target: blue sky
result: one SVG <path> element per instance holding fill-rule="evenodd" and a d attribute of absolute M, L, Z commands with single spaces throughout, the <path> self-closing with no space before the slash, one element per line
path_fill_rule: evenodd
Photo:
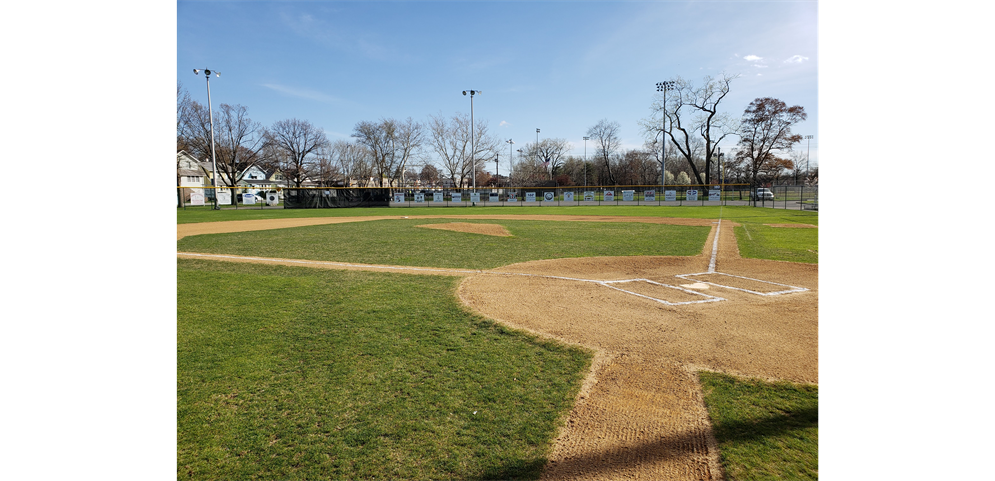
<path fill-rule="evenodd" d="M 197 101 L 207 102 L 204 78 L 193 74 L 193 68 L 209 68 L 222 73 L 211 81 L 212 103 L 245 104 L 252 118 L 268 126 L 287 118 L 305 119 L 324 129 L 330 140 L 348 139 L 357 122 L 388 117 L 426 121 L 430 115 L 469 112 L 471 100 L 460 93 L 466 88 L 484 91 L 473 99 L 474 118 L 488 121 L 491 132 L 502 140 L 514 139 L 517 149 L 540 136 L 570 140 L 575 155 L 584 154 L 583 135 L 602 118 L 619 122 L 624 148 L 638 148 L 644 143 L 638 121 L 649 116 L 656 83 L 678 75 L 700 83 L 706 75 L 739 74 L 721 108 L 737 119 L 752 99 L 769 96 L 805 108 L 809 119 L 793 128 L 794 133 L 817 135 L 811 142 L 811 164 L 818 165 L 818 23 L 816 2 L 693 2 L 559 1 L 435 2 L 413 1 L 367 2 L 314 1 L 308 2 L 179 2 L 176 8 L 176 77 Z M 734 136 L 723 143 L 723 151 L 736 143 Z M 507 169 L 507 149 L 500 160 Z"/>

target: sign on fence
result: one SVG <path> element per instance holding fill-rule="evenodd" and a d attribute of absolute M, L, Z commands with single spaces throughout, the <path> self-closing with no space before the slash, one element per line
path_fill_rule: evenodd
<path fill-rule="evenodd" d="M 279 203 L 279 197 L 277 193 L 275 192 L 271 192 L 266 194 L 266 201 L 268 205 L 273 206 L 277 206 Z"/>
<path fill-rule="evenodd" d="M 545 192 L 543 195 L 544 200 L 547 201 L 553 201 L 555 198 L 555 194 L 552 192 Z"/>
<path fill-rule="evenodd" d="M 231 193 L 228 191 L 221 191 L 223 192 L 218 192 L 217 196 L 217 200 L 219 205 L 231 205 Z"/>
<path fill-rule="evenodd" d="M 699 192 L 695 189 L 688 189 L 686 192 L 686 200 L 689 201 L 697 201 L 698 193 Z"/>
<path fill-rule="evenodd" d="M 198 193 L 191 193 L 190 198 L 190 204 L 193 205 L 201 206 L 205 205 L 205 198 L 204 194 Z"/>
<path fill-rule="evenodd" d="M 242 194 L 243 200 L 242 204 L 247 205 L 253 205 L 256 203 L 255 200 L 256 197 L 255 194 L 248 193 L 244 193 Z"/>
<path fill-rule="evenodd" d="M 424 203 L 425 201 L 425 197 L 424 193 L 418 193 L 414 194 L 414 199 L 416 203 Z"/>
<path fill-rule="evenodd" d="M 563 195 L 563 200 L 566 202 L 573 202 L 574 200 L 574 193 L 572 192 L 564 192 Z"/>
<path fill-rule="evenodd" d="M 443 202 L 444 200 L 444 194 L 440 192 L 434 192 L 433 195 L 433 202 Z"/>
<path fill-rule="evenodd" d="M 584 194 L 584 201 L 594 201 L 595 199 L 595 193 L 592 191 L 585 191 Z"/>
<path fill-rule="evenodd" d="M 479 203 L 480 201 L 480 193 L 476 192 L 472 193 L 471 194 L 471 202 L 475 203 Z"/>
<path fill-rule="evenodd" d="M 489 195 L 489 202 L 499 202 L 499 194 L 497 193 L 491 192 Z"/>
<path fill-rule="evenodd" d="M 535 202 L 536 198 L 536 193 L 534 192 L 526 192 L 525 197 L 525 202 Z"/>
<path fill-rule="evenodd" d="M 676 201 L 676 190 L 665 190 L 665 201 Z"/>
<path fill-rule="evenodd" d="M 650 202 L 656 201 L 655 200 L 655 191 L 653 190 L 646 190 L 644 194 L 644 200 Z"/>
<path fill-rule="evenodd" d="M 604 191 L 604 201 L 609 202 L 614 201 L 614 191 Z"/>
<path fill-rule="evenodd" d="M 462 200 L 461 193 L 455 192 L 451 194 L 451 198 L 452 202 L 461 202 Z"/>
<path fill-rule="evenodd" d="M 712 189 L 708 191 L 708 200 L 711 201 L 720 201 L 720 190 L 716 189 Z"/>
<path fill-rule="evenodd" d="M 507 196 L 507 201 L 510 202 L 517 202 L 517 192 L 509 192 Z"/>
<path fill-rule="evenodd" d="M 624 190 L 622 191 L 623 197 L 623 201 L 625 201 L 630 202 L 634 200 L 634 190 Z"/>
<path fill-rule="evenodd" d="M 394 202 L 398 203 L 402 203 L 405 202 L 405 194 L 403 193 L 395 193 L 394 196 Z"/>

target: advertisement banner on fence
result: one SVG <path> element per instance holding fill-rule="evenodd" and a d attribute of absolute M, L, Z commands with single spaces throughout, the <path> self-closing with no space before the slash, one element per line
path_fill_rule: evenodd
<path fill-rule="evenodd" d="M 218 192 L 217 199 L 219 205 L 231 205 L 231 193 L 227 191 Z"/>
<path fill-rule="evenodd" d="M 604 191 L 604 201 L 609 202 L 614 201 L 614 191 Z"/>
<path fill-rule="evenodd" d="M 644 200 L 650 202 L 656 201 L 655 200 L 655 191 L 653 190 L 646 190 L 644 194 Z"/>
<path fill-rule="evenodd" d="M 191 193 L 190 198 L 190 205 L 201 206 L 205 205 L 205 198 L 204 194 L 199 193 Z"/>
<path fill-rule="evenodd" d="M 625 201 L 630 202 L 634 200 L 634 190 L 624 190 L 622 191 L 623 197 L 623 201 Z"/>
<path fill-rule="evenodd" d="M 462 200 L 461 193 L 455 192 L 451 194 L 452 203 L 453 202 L 461 202 Z"/>
<path fill-rule="evenodd" d="M 433 202 L 442 202 L 444 201 L 444 197 L 443 193 L 439 192 L 435 192 L 434 194 L 433 192 Z"/>
<path fill-rule="evenodd" d="M 394 202 L 398 203 L 402 203 L 405 202 L 405 194 L 403 193 L 395 193 L 394 196 Z"/>
<path fill-rule="evenodd" d="M 509 192 L 507 196 L 507 201 L 510 202 L 517 202 L 517 192 Z"/>
<path fill-rule="evenodd" d="M 716 189 L 712 189 L 708 191 L 708 200 L 711 201 L 719 201 L 720 199 L 720 190 Z"/>
<path fill-rule="evenodd" d="M 414 199 L 416 203 L 424 203 L 425 201 L 425 195 L 422 193 L 418 193 L 414 194 Z"/>
<path fill-rule="evenodd" d="M 480 193 L 474 192 L 475 193 L 471 193 L 471 202 L 474 203 L 479 203 L 480 201 Z"/>
<path fill-rule="evenodd" d="M 666 190 L 665 193 L 665 201 L 676 201 L 676 190 Z"/>
<path fill-rule="evenodd" d="M 244 205 L 253 205 L 257 202 L 255 202 L 256 197 L 255 194 L 247 193 L 243 193 L 245 194 L 242 194 L 243 199 L 242 202 Z"/>
<path fill-rule="evenodd" d="M 543 195 L 543 200 L 546 201 L 553 201 L 555 198 L 555 194 L 552 192 L 545 192 Z"/>
<path fill-rule="evenodd" d="M 584 194 L 584 201 L 594 201 L 595 199 L 595 193 L 592 191 L 585 191 Z"/>
<path fill-rule="evenodd" d="M 536 198 L 536 193 L 534 192 L 526 192 L 525 197 L 525 202 L 535 202 Z"/>
<path fill-rule="evenodd" d="M 268 205 L 273 206 L 277 206 L 279 203 L 279 197 L 277 193 L 275 192 L 271 192 L 266 194 L 266 201 Z"/>
<path fill-rule="evenodd" d="M 499 202 L 499 194 L 497 193 L 493 193 L 493 192 L 489 194 L 489 202 Z"/>
<path fill-rule="evenodd" d="M 563 195 L 563 200 L 566 202 L 573 202 L 574 200 L 574 193 L 572 192 L 564 192 Z"/>
<path fill-rule="evenodd" d="M 686 200 L 689 201 L 697 201 L 698 199 L 698 191 L 695 189 L 688 189 L 686 192 Z"/>

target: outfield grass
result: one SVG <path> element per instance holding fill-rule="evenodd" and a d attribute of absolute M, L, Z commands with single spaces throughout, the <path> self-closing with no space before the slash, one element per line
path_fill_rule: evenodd
<path fill-rule="evenodd" d="M 590 353 L 509 330 L 465 311 L 455 297 L 457 278 L 344 271 L 178 260 L 178 321 L 177 476 L 183 479 L 538 479 L 560 419 L 568 412 L 592 357 Z"/>
<path fill-rule="evenodd" d="M 757 380 L 747 380 L 711 372 L 700 372 L 699 375 L 726 477 L 731 480 L 818 480 L 818 386 L 787 383 L 769 383 Z"/>

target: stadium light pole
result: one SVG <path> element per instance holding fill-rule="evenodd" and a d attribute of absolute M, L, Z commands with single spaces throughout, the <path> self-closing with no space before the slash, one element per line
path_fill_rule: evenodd
<path fill-rule="evenodd" d="M 470 93 L 471 107 L 471 123 L 470 127 L 471 137 L 471 156 L 472 170 L 471 174 L 473 179 L 473 192 L 476 192 L 476 183 L 475 160 L 474 153 L 475 155 L 474 134 L 473 107 L 473 97 L 477 94 L 482 94 L 482 91 L 478 90 L 465 90 L 461 92 L 465 97 L 468 91 Z"/>
<path fill-rule="evenodd" d="M 661 164 L 662 168 L 661 173 L 661 182 L 662 190 L 665 190 L 665 177 L 666 169 L 665 171 L 666 136 L 666 92 L 673 89 L 675 81 L 665 81 L 656 83 L 658 93 L 659 92 L 663 92 L 663 102 L 664 112 L 663 121 L 662 152 Z"/>
<path fill-rule="evenodd" d="M 510 164 L 509 171 L 509 183 L 512 181 L 511 177 L 513 170 L 514 165 L 513 162 L 513 149 L 514 141 L 511 139 L 509 139 L 505 142 L 509 144 L 509 153 L 510 157 L 509 164 Z"/>
<path fill-rule="evenodd" d="M 218 172 L 216 166 L 216 161 L 214 139 L 213 117 L 211 101 L 210 86 L 210 77 L 212 73 L 216 76 L 220 78 L 220 72 L 207 69 L 203 69 L 207 83 L 207 87 L 209 107 L 210 134 L 211 140 L 211 149 L 213 176 L 212 181 L 212 185 L 214 188 L 214 209 L 217 210 L 221 208 L 218 205 L 218 195 L 217 188 Z M 195 75 L 198 75 L 202 69 L 193 69 Z"/>
<path fill-rule="evenodd" d="M 584 170 L 585 180 L 584 178 L 585 189 L 587 186 L 587 171 L 586 173 L 587 167 L 586 146 L 586 142 L 591 138 L 587 136 L 583 136 L 584 144 Z"/>
<path fill-rule="evenodd" d="M 814 138 L 814 135 L 807 135 L 803 137 L 808 140 L 808 150 L 806 158 L 807 165 L 806 170 L 806 176 L 810 175 L 810 140 Z"/>

